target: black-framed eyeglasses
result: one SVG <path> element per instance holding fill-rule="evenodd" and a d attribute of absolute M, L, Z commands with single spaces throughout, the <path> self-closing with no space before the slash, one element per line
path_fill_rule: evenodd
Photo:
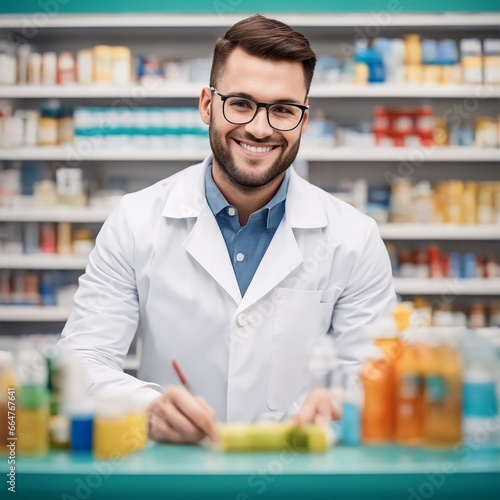
<path fill-rule="evenodd" d="M 259 102 L 253 99 L 247 97 L 235 95 L 223 95 L 212 86 L 209 88 L 221 98 L 223 106 L 223 114 L 226 120 L 231 123 L 237 125 L 243 125 L 251 122 L 255 117 L 260 107 L 266 108 L 267 118 L 269 125 L 273 128 L 280 131 L 290 131 L 294 129 L 299 125 L 303 118 L 305 111 L 309 109 L 309 105 L 303 105 L 285 102 L 269 103 Z"/>

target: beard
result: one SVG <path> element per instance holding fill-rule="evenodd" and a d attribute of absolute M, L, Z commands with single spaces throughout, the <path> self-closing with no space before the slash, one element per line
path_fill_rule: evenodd
<path fill-rule="evenodd" d="M 275 179 L 287 170 L 296 158 L 300 144 L 300 134 L 297 140 L 287 152 L 286 148 L 289 143 L 282 138 L 276 140 L 268 139 L 263 141 L 258 139 L 247 133 L 245 136 L 240 138 L 243 141 L 247 140 L 256 143 L 260 143 L 264 147 L 269 143 L 278 144 L 282 151 L 280 155 L 265 172 L 258 174 L 252 172 L 248 172 L 238 167 L 228 145 L 223 145 L 220 134 L 214 124 L 210 122 L 209 131 L 209 135 L 210 143 L 213 155 L 222 174 L 234 185 L 240 189 L 246 191 L 257 191 L 268 185 Z M 246 159 L 252 165 L 257 165 L 264 160 L 259 159 Z M 233 141 L 230 137 L 228 140 Z"/>

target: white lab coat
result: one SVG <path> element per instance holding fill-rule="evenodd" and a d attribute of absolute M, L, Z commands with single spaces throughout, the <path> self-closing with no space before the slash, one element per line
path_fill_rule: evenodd
<path fill-rule="evenodd" d="M 291 407 L 299 405 L 308 389 L 304 370 L 308 343 L 316 336 L 332 333 L 343 370 L 358 368 L 368 341 L 367 326 L 378 316 L 388 310 L 395 297 L 389 259 L 375 222 L 355 209 L 299 177 L 291 166 L 285 214 L 243 298 L 240 293 L 225 243 L 216 221 L 205 199 L 204 172 L 211 164 L 211 156 L 202 163 L 188 168 L 139 192 L 126 195 L 101 229 L 84 275 L 80 278 L 73 309 L 62 334 L 61 347 L 76 350 L 84 357 L 88 372 L 90 393 L 95 394 L 103 390 L 130 394 L 148 404 L 167 386 L 179 383 L 171 367 L 171 360 L 176 359 L 193 388 L 213 407 L 220 421 L 254 421 L 261 418 L 280 419 Z M 138 380 L 122 372 L 125 357 L 137 329 L 143 338 Z"/>

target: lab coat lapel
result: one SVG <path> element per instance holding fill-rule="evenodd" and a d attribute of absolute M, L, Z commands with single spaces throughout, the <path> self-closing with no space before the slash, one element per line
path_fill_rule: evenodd
<path fill-rule="evenodd" d="M 239 306 L 240 311 L 250 306 L 268 293 L 301 264 L 304 259 L 293 230 L 321 228 L 327 225 L 327 219 L 323 208 L 313 187 L 306 181 L 298 176 L 294 169 L 290 166 L 290 177 L 286 203 L 285 214 Z"/>
<path fill-rule="evenodd" d="M 238 309 L 243 310 L 256 302 L 275 287 L 279 283 L 298 266 L 303 262 L 303 256 L 298 246 L 291 226 L 287 221 L 285 216 L 278 227 L 268 248 L 258 267 L 256 272 L 244 296 Z"/>
<path fill-rule="evenodd" d="M 212 213 L 208 204 L 205 204 L 192 230 L 184 242 L 184 247 L 213 278 L 221 285 L 238 305 L 241 300 L 241 295 L 226 246 L 222 234 L 215 218 Z"/>
<path fill-rule="evenodd" d="M 213 158 L 210 156 L 201 163 L 179 173 L 166 201 L 162 214 L 166 217 L 178 219 L 189 218 L 196 218 L 194 225 L 183 243 L 185 249 L 225 290 L 238 305 L 241 300 L 241 295 L 224 240 L 216 220 L 206 200 L 204 182 L 205 170 L 210 167 Z"/>

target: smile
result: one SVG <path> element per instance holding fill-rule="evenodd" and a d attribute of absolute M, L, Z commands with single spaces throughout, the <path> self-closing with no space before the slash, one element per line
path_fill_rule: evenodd
<path fill-rule="evenodd" d="M 255 153 L 266 153 L 270 151 L 276 147 L 277 146 L 260 147 L 252 146 L 240 141 L 236 141 L 242 148 L 250 152 Z"/>

